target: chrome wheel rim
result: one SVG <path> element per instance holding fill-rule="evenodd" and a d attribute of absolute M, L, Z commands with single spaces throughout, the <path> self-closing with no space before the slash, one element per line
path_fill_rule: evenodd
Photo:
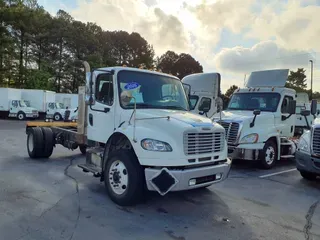
<path fill-rule="evenodd" d="M 128 187 L 128 172 L 124 164 L 119 160 L 117 160 L 113 162 L 110 167 L 108 176 L 109 178 L 109 183 L 113 192 L 118 195 L 122 195 L 126 190 Z"/>
<path fill-rule="evenodd" d="M 266 151 L 265 159 L 267 164 L 270 165 L 274 162 L 275 156 L 275 149 L 271 146 L 269 146 Z"/>

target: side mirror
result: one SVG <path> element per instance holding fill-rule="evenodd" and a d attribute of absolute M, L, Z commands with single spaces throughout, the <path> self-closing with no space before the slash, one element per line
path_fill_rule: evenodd
<path fill-rule="evenodd" d="M 198 110 L 203 112 L 204 113 L 210 112 L 209 111 L 211 107 L 210 104 L 211 106 L 211 101 L 208 101 L 204 99 L 204 101 L 201 101 L 200 106 L 199 104 Z"/>
<path fill-rule="evenodd" d="M 310 111 L 312 115 L 316 115 L 317 111 L 317 100 L 313 99 L 311 102 L 311 110 Z"/>
<path fill-rule="evenodd" d="M 309 111 L 311 110 L 301 110 L 300 114 L 303 116 L 309 116 L 311 112 Z"/>
<path fill-rule="evenodd" d="M 296 113 L 296 101 L 294 100 L 290 100 L 289 102 L 288 109 L 288 113 L 291 115 Z"/>
<path fill-rule="evenodd" d="M 258 110 L 254 110 L 253 113 L 255 116 L 260 115 L 261 114 L 261 110 L 259 108 Z"/>

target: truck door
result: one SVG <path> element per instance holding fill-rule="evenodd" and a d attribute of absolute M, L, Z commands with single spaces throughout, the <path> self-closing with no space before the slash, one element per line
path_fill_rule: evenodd
<path fill-rule="evenodd" d="M 93 89 L 95 101 L 92 105 L 88 107 L 88 120 L 87 118 L 88 126 L 88 132 L 87 130 L 88 139 L 103 143 L 106 143 L 108 139 L 114 131 L 115 125 L 114 115 L 115 111 L 114 96 L 114 86 L 113 75 L 106 73 L 98 73 L 94 79 L 93 75 Z"/>
<path fill-rule="evenodd" d="M 19 110 L 19 104 L 17 100 L 12 100 L 10 103 L 10 114 L 17 114 Z"/>
<path fill-rule="evenodd" d="M 284 117 L 288 117 L 289 115 L 288 111 L 289 109 L 289 101 L 294 99 L 292 98 L 294 97 L 287 95 L 285 95 L 281 103 L 280 113 L 282 113 L 276 119 L 276 125 L 278 130 L 280 134 L 280 136 L 289 137 L 293 136 L 296 118 L 295 116 L 290 116 L 292 117 L 285 119 L 287 120 L 283 120 Z"/>

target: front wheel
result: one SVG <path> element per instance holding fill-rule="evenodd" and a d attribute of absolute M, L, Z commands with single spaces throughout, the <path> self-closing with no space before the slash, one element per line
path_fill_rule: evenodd
<path fill-rule="evenodd" d="M 259 159 L 260 163 L 260 167 L 264 169 L 271 169 L 276 164 L 277 154 L 277 147 L 274 141 L 270 140 L 268 140 L 265 144 L 265 145 L 262 151 L 261 151 Z"/>
<path fill-rule="evenodd" d="M 55 113 L 53 117 L 55 121 L 60 121 L 62 118 L 61 114 L 59 113 Z"/>
<path fill-rule="evenodd" d="M 21 121 L 25 119 L 26 117 L 25 113 L 21 112 L 20 111 L 17 115 L 17 119 Z"/>
<path fill-rule="evenodd" d="M 316 174 L 309 172 L 304 171 L 300 171 L 301 176 L 306 179 L 310 181 L 312 181 L 316 180 L 317 176 Z"/>
<path fill-rule="evenodd" d="M 144 189 L 144 174 L 143 167 L 139 163 L 137 158 L 133 152 L 129 150 L 117 150 L 111 154 L 106 162 L 104 172 L 104 176 L 105 186 L 108 194 L 112 201 L 119 205 L 124 206 L 134 205 L 142 200 L 143 193 Z"/>

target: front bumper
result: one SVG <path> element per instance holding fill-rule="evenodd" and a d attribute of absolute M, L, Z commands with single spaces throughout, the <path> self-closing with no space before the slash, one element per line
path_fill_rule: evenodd
<path fill-rule="evenodd" d="M 312 156 L 310 154 L 299 151 L 298 150 L 295 154 L 296 165 L 298 170 L 306 171 L 307 172 L 311 172 L 320 175 L 320 159 Z"/>
<path fill-rule="evenodd" d="M 220 182 L 226 179 L 230 171 L 231 164 L 231 160 L 227 159 L 224 163 L 217 165 L 213 165 L 194 168 L 186 169 L 177 169 L 159 168 L 161 169 L 147 168 L 145 170 L 145 177 L 147 185 L 148 190 L 153 191 L 157 191 L 159 194 L 164 195 L 171 191 L 178 191 L 189 190 L 198 188 L 208 186 L 214 183 Z"/>
<path fill-rule="evenodd" d="M 248 160 L 257 160 L 259 159 L 259 155 L 260 151 L 259 149 L 251 149 L 239 148 L 235 148 L 233 151 L 233 152 L 228 153 L 228 157 L 232 158 L 230 159 Z"/>

